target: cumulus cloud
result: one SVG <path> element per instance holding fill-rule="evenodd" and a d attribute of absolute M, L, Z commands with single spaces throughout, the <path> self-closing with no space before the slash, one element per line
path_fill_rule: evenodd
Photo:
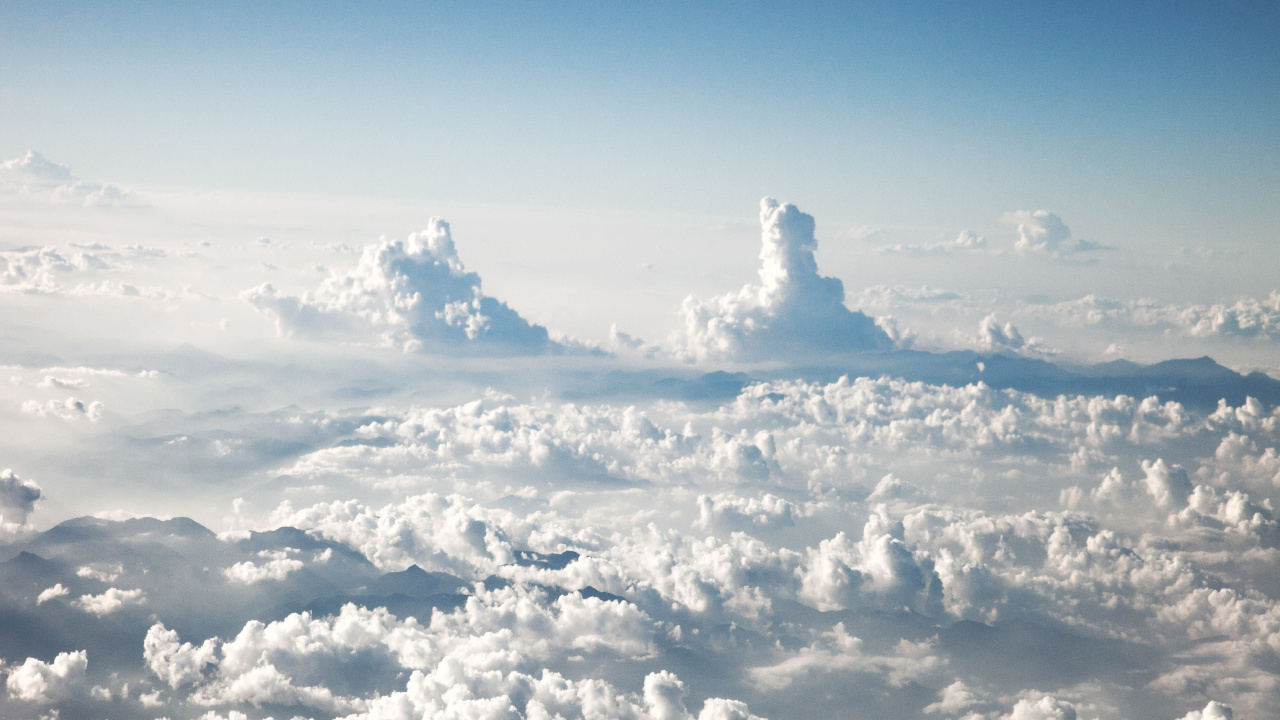
<path fill-rule="evenodd" d="M 1046 348 L 1038 338 L 1024 338 L 1020 331 L 1009 321 L 1001 325 L 995 314 L 988 314 L 980 323 L 976 336 L 967 343 L 982 351 L 991 352 L 1012 352 L 1032 356 L 1050 356 L 1056 354 L 1053 350 Z"/>
<path fill-rule="evenodd" d="M 862 541 L 854 543 L 843 531 L 807 550 L 809 559 L 801 573 L 801 585 L 798 596 L 824 612 L 863 606 L 900 609 L 907 608 L 927 616 L 937 616 L 943 613 L 943 586 L 930 557 L 913 549 L 903 542 L 903 525 L 877 512 L 864 526 Z"/>
<path fill-rule="evenodd" d="M 41 489 L 34 481 L 22 479 L 10 469 L 5 469 L 0 475 L 0 528 L 11 530 L 25 525 L 28 515 L 33 511 L 35 504 L 44 497 Z"/>
<path fill-rule="evenodd" d="M 925 706 L 922 711 L 927 714 L 939 714 L 956 716 L 979 703 L 978 699 L 969 687 L 960 679 L 940 690 L 938 701 Z"/>
<path fill-rule="evenodd" d="M 1074 706 L 1070 703 L 1062 701 L 1052 696 L 1044 696 L 1034 701 L 1027 699 L 1019 700 L 1005 720 L 1076 720 L 1077 714 Z"/>
<path fill-rule="evenodd" d="M 1274 339 L 1280 338 L 1280 291 L 1273 290 L 1266 300 L 1248 297 L 1241 298 L 1230 304 L 1216 304 L 1208 306 L 1193 305 L 1185 308 L 1177 314 L 1177 321 L 1194 337 L 1232 336 L 1248 338 L 1263 337 Z"/>
<path fill-rule="evenodd" d="M 1210 701 L 1203 710 L 1193 710 L 1184 716 L 1179 720 L 1233 720 L 1233 711 L 1231 707 L 1216 701 Z"/>
<path fill-rule="evenodd" d="M 0 252 L 0 293 L 54 294 L 66 290 L 66 286 L 59 282 L 59 278 L 73 273 L 106 269 L 110 266 L 97 254 L 81 251 L 69 253 L 50 246 L 40 246 Z M 79 294 L 102 294 L 86 284 L 75 287 Z"/>
<path fill-rule="evenodd" d="M 103 403 L 99 401 L 93 401 L 87 404 L 74 397 L 69 397 L 64 401 L 51 400 L 43 403 L 35 400 L 25 401 L 22 405 L 22 412 L 42 417 L 52 417 L 70 421 L 83 419 L 92 422 L 98 422 L 101 418 L 103 410 Z"/>
<path fill-rule="evenodd" d="M 759 498 L 744 498 L 732 493 L 720 493 L 714 496 L 700 495 L 697 500 L 699 509 L 698 524 L 703 527 L 709 527 L 715 524 L 732 524 L 743 523 L 761 527 L 794 525 L 797 516 L 802 515 L 804 511 L 791 502 L 767 493 Z"/>
<path fill-rule="evenodd" d="M 51 600 L 61 597 L 69 595 L 70 591 L 59 582 L 53 586 L 46 589 L 40 592 L 37 598 L 37 606 Z"/>
<path fill-rule="evenodd" d="M 1147 491 L 1161 508 L 1177 509 L 1185 506 L 1193 490 L 1193 487 L 1184 469 L 1177 465 L 1169 466 L 1161 458 L 1153 462 L 1143 461 L 1142 467 L 1146 475 L 1144 481 Z"/>
<path fill-rule="evenodd" d="M 76 607 L 99 617 L 113 613 L 127 606 L 140 605 L 146 603 L 146 597 L 141 589 L 123 590 L 113 587 L 98 595 L 83 595 L 73 603 Z"/>
<path fill-rule="evenodd" d="M 678 340 L 682 353 L 691 360 L 737 359 L 754 360 L 818 353 L 824 355 L 849 351 L 891 347 L 892 342 L 870 317 L 844 306 L 844 287 L 839 279 L 819 275 L 813 253 L 817 246 L 814 219 L 793 206 L 766 197 L 761 203 L 760 220 L 762 228 L 760 283 L 745 285 L 740 292 L 709 298 L 687 297 L 682 306 L 683 331 Z"/>
<path fill-rule="evenodd" d="M 448 223 L 433 217 L 424 231 L 410 235 L 407 240 L 387 240 L 365 247 L 357 267 L 331 276 L 316 290 L 299 296 L 284 294 L 268 283 L 243 293 L 242 297 L 274 320 L 280 333 L 319 337 L 330 336 L 364 338 L 409 352 L 424 350 L 510 354 L 534 354 L 564 352 L 567 346 L 551 339 L 545 327 L 530 323 L 503 302 L 483 294 L 479 274 L 466 271 L 456 252 Z"/>
<path fill-rule="evenodd" d="M 68 166 L 49 161 L 39 152 L 28 150 L 25 156 L 0 163 L 0 191 L 14 193 L 47 201 L 91 206 L 105 206 L 133 204 L 132 196 L 114 185 L 90 182 L 75 177 Z"/>
<path fill-rule="evenodd" d="M 143 645 L 144 658 L 149 668 L 162 680 L 175 689 L 201 679 L 204 668 L 217 662 L 217 639 L 211 637 L 198 647 L 188 643 L 180 643 L 178 633 L 172 630 L 166 629 L 162 623 L 155 623 L 147 632 Z"/>
<path fill-rule="evenodd" d="M 285 550 L 275 551 L 265 550 L 258 553 L 265 561 L 262 565 L 251 561 L 243 561 L 235 564 L 223 570 L 223 574 L 233 582 L 243 584 L 252 584 L 268 580 L 282 580 L 290 574 L 304 567 L 304 563 L 298 559 L 290 557 L 290 553 Z"/>
<path fill-rule="evenodd" d="M 1073 300 L 1058 303 L 1028 305 L 1024 311 L 1030 315 L 1077 327 L 1139 327 L 1162 328 L 1179 331 L 1187 336 L 1198 338 L 1280 339 L 1280 291 L 1272 291 L 1266 298 L 1240 297 L 1233 301 L 1206 305 L 1167 303 L 1151 299 L 1117 300 L 1092 294 Z"/>
<path fill-rule="evenodd" d="M 1019 238 L 1015 245 L 1015 250 L 1021 253 L 1046 253 L 1059 256 L 1100 249 L 1099 245 L 1085 240 L 1073 238 L 1071 231 L 1059 216 L 1046 210 L 1022 211 L 1004 213 L 1002 221 L 1007 224 L 1016 225 Z"/>
<path fill-rule="evenodd" d="M 10 697 L 30 702 L 47 703 L 68 698 L 75 693 L 82 690 L 85 682 L 87 663 L 87 651 L 81 651 L 59 653 L 51 664 L 28 657 L 23 664 L 12 669 L 6 682 L 7 689 Z"/>
<path fill-rule="evenodd" d="M 685 685 L 671 672 L 649 673 L 639 696 L 620 691 L 607 682 L 591 678 L 573 680 L 546 669 L 529 675 L 523 668 L 570 653 L 643 658 L 652 653 L 652 622 L 632 604 L 571 593 L 551 600 L 542 589 L 512 587 L 490 591 L 479 587 L 463 606 L 450 613 L 438 613 L 425 625 L 412 618 L 400 619 L 381 608 L 371 610 L 348 604 L 336 615 L 320 618 L 302 612 L 271 623 L 249 621 L 232 641 L 208 640 L 200 647 L 181 642 L 177 634 L 156 623 L 146 634 L 145 655 L 151 671 L 175 689 L 191 686 L 193 703 L 208 705 L 240 704 L 300 706 L 357 718 L 421 717 L 444 713 L 460 717 L 497 712 L 516 717 L 597 716 L 615 718 L 693 720 L 684 703 Z M 330 673 L 341 672 L 345 659 L 355 656 L 371 667 L 412 671 L 402 690 L 366 697 L 344 694 L 325 686 Z M 712 697 L 697 717 L 753 719 L 745 703 Z"/>

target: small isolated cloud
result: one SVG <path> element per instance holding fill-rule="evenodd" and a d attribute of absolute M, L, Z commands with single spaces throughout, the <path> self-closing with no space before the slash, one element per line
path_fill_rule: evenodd
<path fill-rule="evenodd" d="M 73 175 L 69 166 L 49 161 L 39 152 L 29 150 L 25 156 L 0 163 L 0 192 L 7 192 L 58 203 L 75 204 L 92 207 L 133 204 L 133 196 L 113 185 L 82 180 Z"/>
<path fill-rule="evenodd" d="M 1037 337 L 1025 338 L 1015 325 L 1007 322 L 1002 325 L 995 314 L 989 314 L 980 322 L 977 334 L 966 343 L 981 351 L 990 352 L 1011 352 L 1031 356 L 1047 356 L 1056 355 L 1055 351 L 1045 347 Z"/>
<path fill-rule="evenodd" d="M 24 663 L 11 671 L 6 683 L 9 697 L 30 702 L 45 703 L 61 700 L 71 696 L 84 685 L 87 665 L 87 654 L 85 650 L 59 653 L 51 664 L 29 657 Z"/>
<path fill-rule="evenodd" d="M 366 246 L 357 266 L 345 272 L 332 274 L 317 290 L 298 296 L 281 293 L 268 283 L 242 293 L 242 297 L 275 321 L 279 332 L 316 338 L 337 336 L 372 340 L 384 346 L 398 347 L 407 352 L 438 349 L 516 355 L 565 352 L 567 346 L 551 339 L 544 326 L 530 323 L 503 302 L 483 294 L 479 274 L 466 271 L 455 250 L 448 223 L 432 217 L 427 228 L 404 241 L 390 240 Z"/>
<path fill-rule="evenodd" d="M 1059 216 L 1046 210 L 1006 212 L 1001 221 L 1016 226 L 1019 237 L 1014 249 L 1021 253 L 1047 253 L 1056 256 L 1066 256 L 1074 253 L 1105 249 L 1104 246 L 1082 239 L 1073 238 L 1071 231 Z"/>
<path fill-rule="evenodd" d="M 99 595 L 84 595 L 72 603 L 77 607 L 87 612 L 101 617 L 112 613 L 127 606 L 138 605 L 146 603 L 146 597 L 141 589 L 122 590 L 113 587 Z"/>
<path fill-rule="evenodd" d="M 620 355 L 637 355 L 652 359 L 663 354 L 662 347 L 647 342 L 641 338 L 633 336 L 619 329 L 615 322 L 610 328 L 608 347 L 610 351 Z"/>
<path fill-rule="evenodd" d="M 0 528 L 9 529 L 23 526 L 35 505 L 43 496 L 41 488 L 35 483 L 29 480 L 23 480 L 10 469 L 5 469 L 0 475 Z"/>
<path fill-rule="evenodd" d="M 57 584 L 42 591 L 37 598 L 37 606 L 51 600 L 68 595 L 70 591 L 60 583 Z"/>
<path fill-rule="evenodd" d="M 782 204 L 770 197 L 761 201 L 760 221 L 762 228 L 760 284 L 746 284 L 739 292 L 708 298 L 688 296 L 682 305 L 683 337 L 678 340 L 683 354 L 690 360 L 738 359 L 753 360 L 802 355 L 808 356 L 891 347 L 893 342 L 872 318 L 844 306 L 844 288 L 841 280 L 819 275 L 813 253 L 817 248 L 814 219 L 791 204 Z"/>

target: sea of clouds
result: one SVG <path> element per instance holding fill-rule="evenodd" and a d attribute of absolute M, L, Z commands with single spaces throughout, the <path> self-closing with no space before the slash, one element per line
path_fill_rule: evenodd
<path fill-rule="evenodd" d="M 212 224 L 172 199 L 78 180 L 68 168 L 33 154 L 0 165 L 0 202 L 13 218 L 0 258 L 6 386 L 1 393 L 0 504 L 0 716 L 38 718 L 495 718 L 925 718 L 980 720 L 1159 718 L 1173 720 L 1274 717 L 1280 701 L 1280 383 L 1257 370 L 1280 341 L 1280 293 L 1201 304 L 1088 294 L 1066 301 L 885 283 L 854 290 L 820 272 L 815 219 L 788 203 L 761 201 L 758 281 L 719 295 L 690 294 L 672 312 L 669 336 L 646 341 L 617 326 L 598 339 L 561 334 L 487 293 L 443 219 L 405 238 L 359 243 L 280 241 Z M 914 256 L 999 255 L 1008 262 L 1076 264 L 1112 249 L 1074 236 L 1061 218 L 1044 210 L 1010 212 L 1008 247 L 969 232 L 939 243 L 883 246 L 878 253 Z M 1155 372 L 1105 353 L 1054 365 L 1071 348 L 1019 329 L 1010 317 L 1083 332 L 1154 333 L 1176 342 L 1213 342 L 1264 360 L 1231 370 L 1205 360 Z M 917 331 L 908 318 L 929 316 L 952 332 Z"/>

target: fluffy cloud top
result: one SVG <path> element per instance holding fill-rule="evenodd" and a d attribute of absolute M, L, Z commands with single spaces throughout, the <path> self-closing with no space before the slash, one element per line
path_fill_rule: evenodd
<path fill-rule="evenodd" d="M 74 397 L 69 397 L 64 401 L 50 400 L 44 403 L 35 400 L 25 401 L 22 406 L 22 412 L 42 417 L 55 417 L 64 420 L 74 420 L 85 419 L 91 422 L 97 422 L 102 418 L 103 404 L 99 401 L 93 401 L 87 404 Z"/>
<path fill-rule="evenodd" d="M 21 665 L 12 670 L 7 680 L 6 685 L 10 697 L 31 702 L 44 703 L 64 699 L 72 694 L 84 684 L 88 656 L 84 650 L 59 653 L 51 664 L 30 657 Z"/>
<path fill-rule="evenodd" d="M 1052 356 L 1057 352 L 1046 348 L 1037 337 L 1026 338 L 1010 321 L 1001 325 L 995 313 L 986 315 L 979 324 L 977 335 L 970 338 L 959 332 L 955 333 L 962 343 L 985 352 L 1008 352 L 1033 357 Z"/>
<path fill-rule="evenodd" d="M 480 275 L 466 271 L 455 249 L 448 222 L 432 217 L 427 228 L 405 240 L 386 240 L 366 247 L 357 266 L 344 273 L 334 273 L 316 291 L 297 296 L 281 293 L 268 283 L 246 292 L 241 296 L 276 321 L 279 332 L 314 337 L 335 336 L 377 337 L 382 345 L 399 347 L 407 352 L 434 349 L 492 354 L 533 354 L 563 352 L 566 346 L 551 340 L 545 327 L 530 323 L 503 302 L 482 293 Z"/>
<path fill-rule="evenodd" d="M 37 152 L 29 149 L 25 156 L 0 163 L 0 190 L 45 199 L 56 202 L 82 204 L 86 206 L 98 206 L 124 204 L 130 200 L 129 195 L 116 186 L 85 181 L 75 177 L 68 166 L 49 161 Z"/>
<path fill-rule="evenodd" d="M 1210 701 L 1202 711 L 1193 711 L 1184 716 L 1181 720 L 1233 720 L 1233 711 L 1231 707 L 1215 701 Z"/>
<path fill-rule="evenodd" d="M 1097 244 L 1073 237 L 1070 229 L 1058 215 L 1045 210 L 1028 211 L 1024 210 L 1004 214 L 1004 223 L 1016 225 L 1020 239 L 1015 243 L 1015 249 L 1021 253 L 1038 252 L 1065 255 L 1073 253 L 1099 249 Z"/>
<path fill-rule="evenodd" d="M 138 605 L 146 603 L 146 597 L 141 589 L 122 590 L 118 588 L 112 587 L 100 595 L 82 595 L 74 604 L 85 611 L 101 617 L 110 614 L 127 606 Z"/>
<path fill-rule="evenodd" d="M 681 309 L 683 324 L 682 351 L 690 360 L 733 359 L 756 360 L 789 355 L 826 354 L 890 347 L 892 343 L 888 335 L 863 313 L 849 310 L 844 304 L 844 286 L 839 279 L 819 275 L 813 253 L 817 246 L 814 219 L 791 204 L 782 204 L 770 197 L 761 201 L 760 221 L 762 228 L 760 283 L 746 285 L 738 292 L 709 298 L 687 297 Z"/>
<path fill-rule="evenodd" d="M 37 484 L 29 480 L 23 480 L 10 469 L 5 469 L 0 475 L 0 528 L 6 528 L 10 526 L 20 526 L 26 523 L 27 517 L 34 508 L 35 503 L 42 498 L 42 491 Z"/>

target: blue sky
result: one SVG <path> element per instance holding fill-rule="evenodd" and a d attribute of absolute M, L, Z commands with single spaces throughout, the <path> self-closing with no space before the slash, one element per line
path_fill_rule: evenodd
<path fill-rule="evenodd" d="M 740 214 L 744 200 L 770 194 L 794 199 L 833 222 L 976 227 L 1015 207 L 1050 207 L 1079 223 L 1137 243 L 1273 243 L 1280 183 L 1280 43 L 1280 11 L 1274 4 L 934 3 L 647 5 L 637 7 L 590 3 L 440 4 L 280 3 L 276 4 L 8 3 L 0 10 L 1 142 L 8 158 L 32 146 L 70 162 L 81 175 L 147 183 L 562 207 Z"/>

